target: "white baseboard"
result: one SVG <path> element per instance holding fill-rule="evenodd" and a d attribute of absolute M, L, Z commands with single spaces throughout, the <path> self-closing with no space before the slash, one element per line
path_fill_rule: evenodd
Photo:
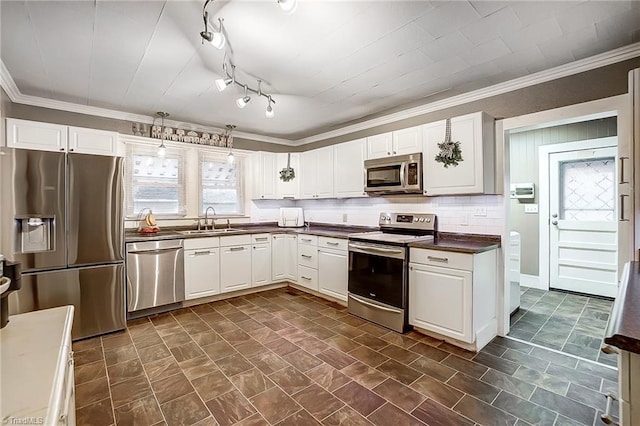
<path fill-rule="evenodd" d="M 538 289 L 544 290 L 548 290 L 547 286 L 540 282 L 539 276 L 530 275 L 526 274 L 520 274 L 520 285 L 523 286 Z"/>

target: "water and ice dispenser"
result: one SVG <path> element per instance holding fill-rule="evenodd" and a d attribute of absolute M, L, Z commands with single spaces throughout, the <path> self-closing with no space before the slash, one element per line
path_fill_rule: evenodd
<path fill-rule="evenodd" d="M 15 245 L 18 252 L 23 253 L 35 253 L 55 250 L 55 240 L 54 236 L 55 228 L 55 216 L 24 216 L 20 217 L 16 217 L 16 238 Z"/>

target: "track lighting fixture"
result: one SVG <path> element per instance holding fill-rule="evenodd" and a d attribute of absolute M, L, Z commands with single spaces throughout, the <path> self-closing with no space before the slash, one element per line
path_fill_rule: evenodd
<path fill-rule="evenodd" d="M 247 93 L 248 89 L 246 84 L 244 87 L 244 96 L 237 99 L 236 102 L 237 106 L 242 109 L 243 108 L 250 102 L 251 98 Z"/>
<path fill-rule="evenodd" d="M 297 0 L 277 0 L 277 2 L 280 7 L 285 13 L 290 15 L 294 13 L 296 11 L 297 7 Z"/>
<path fill-rule="evenodd" d="M 273 118 L 275 114 L 271 104 L 272 101 L 270 95 L 268 98 L 268 105 L 266 109 L 265 116 L 268 118 Z"/>
<path fill-rule="evenodd" d="M 223 19 L 221 18 L 218 19 L 219 23 L 219 31 L 215 31 L 215 29 L 209 24 L 208 17 L 208 13 L 206 9 L 208 5 L 212 0 L 206 0 L 203 8 L 203 12 L 204 30 L 200 34 L 202 38 L 203 42 L 206 41 L 213 45 L 216 49 L 221 49 L 225 46 L 226 40 L 223 31 Z"/>
<path fill-rule="evenodd" d="M 164 119 L 169 116 L 169 113 L 165 112 L 158 112 L 155 114 L 161 118 L 161 143 L 159 147 L 158 146 L 157 155 L 158 157 L 163 158 L 166 156 L 166 147 L 164 143 L 164 136 L 165 132 L 164 123 Z"/>

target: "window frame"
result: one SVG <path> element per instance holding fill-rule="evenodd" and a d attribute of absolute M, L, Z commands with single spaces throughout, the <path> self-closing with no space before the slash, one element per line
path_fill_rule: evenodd
<path fill-rule="evenodd" d="M 198 171 L 197 176 L 198 180 L 197 185 L 198 189 L 197 214 L 200 218 L 205 217 L 203 193 L 204 189 L 211 186 L 205 185 L 203 179 L 202 166 L 204 162 L 209 161 L 221 162 L 226 164 L 227 160 L 228 152 L 215 151 L 204 149 L 197 149 L 197 159 Z M 236 171 L 236 190 L 239 207 L 237 213 L 215 213 L 219 217 L 246 217 L 246 210 L 247 206 L 246 197 L 246 178 L 245 174 L 246 160 L 245 156 L 239 155 L 234 155 Z"/>

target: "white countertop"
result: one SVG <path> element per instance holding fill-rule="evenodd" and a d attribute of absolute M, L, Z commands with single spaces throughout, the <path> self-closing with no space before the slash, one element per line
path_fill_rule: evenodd
<path fill-rule="evenodd" d="M 3 423 L 11 424 L 11 418 L 18 420 L 30 418 L 36 423 L 46 424 L 53 423 L 53 418 L 57 419 L 57 414 L 49 410 L 57 410 L 56 403 L 59 397 L 64 379 L 65 366 L 70 352 L 69 338 L 73 321 L 73 305 L 10 316 L 8 325 L 0 331 L 0 418 Z"/>

